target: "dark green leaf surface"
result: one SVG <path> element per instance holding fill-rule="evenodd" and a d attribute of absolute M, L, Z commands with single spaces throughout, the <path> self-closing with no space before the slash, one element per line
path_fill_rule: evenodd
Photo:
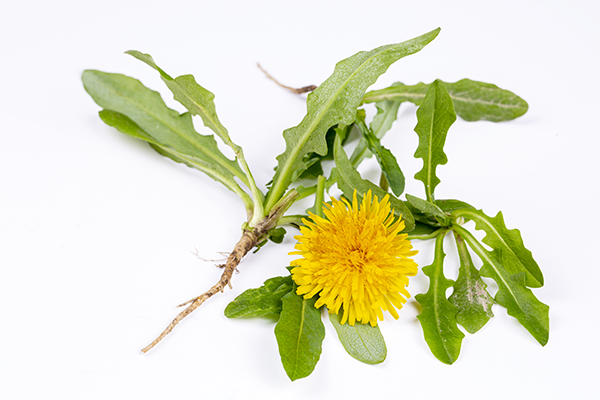
<path fill-rule="evenodd" d="M 376 106 L 378 111 L 370 125 L 370 129 L 377 138 L 380 139 L 391 129 L 392 125 L 397 118 L 398 111 L 401 101 L 384 101 L 376 103 Z M 362 137 L 350 157 L 351 164 L 356 168 L 361 163 L 363 159 L 372 155 L 368 148 L 366 139 Z"/>
<path fill-rule="evenodd" d="M 312 151 L 323 156 L 327 151 L 325 135 L 329 128 L 339 123 L 349 125 L 354 121 L 357 108 L 361 102 L 365 92 L 389 66 L 399 59 L 419 51 L 437 36 L 439 28 L 426 34 L 402 43 L 383 46 L 368 52 L 360 52 L 338 63 L 335 68 L 334 73 L 314 91 L 307 96 L 307 114 L 299 125 L 285 131 L 284 136 L 286 143 L 286 150 L 277 158 L 279 162 L 271 190 L 268 195 L 266 209 L 268 210 L 276 203 L 292 181 L 292 177 L 306 168 L 303 162 L 304 156 Z"/>
<path fill-rule="evenodd" d="M 381 200 L 387 195 L 381 188 L 369 181 L 362 179 L 359 173 L 350 163 L 345 152 L 341 146 L 340 140 L 337 137 L 334 146 L 334 156 L 336 167 L 332 172 L 332 176 L 335 176 L 338 186 L 348 199 L 352 199 L 355 188 L 357 193 L 357 200 L 361 201 L 365 194 L 370 190 L 374 196 Z M 392 195 L 390 195 L 390 203 L 396 216 L 401 216 L 405 223 L 405 228 L 402 232 L 410 232 L 414 227 L 415 222 L 413 216 L 404 203 Z"/>
<path fill-rule="evenodd" d="M 435 218 L 441 225 L 448 226 L 450 222 L 449 216 L 443 211 L 437 205 L 414 196 L 407 194 L 406 197 L 409 203 L 427 217 Z"/>
<path fill-rule="evenodd" d="M 431 226 L 417 221 L 416 220 L 414 229 L 408 233 L 408 240 L 426 240 L 434 238 L 439 232 L 441 228 Z"/>
<path fill-rule="evenodd" d="M 456 319 L 457 308 L 446 299 L 446 291 L 454 282 L 445 278 L 443 274 L 443 261 L 445 257 L 443 246 L 444 234 L 440 234 L 436 237 L 435 256 L 433 264 L 423 268 L 423 273 L 430 278 L 430 286 L 427 294 L 420 294 L 414 297 L 422 305 L 423 311 L 418 317 L 423 329 L 425 339 L 434 356 L 444 363 L 451 364 L 455 362 L 459 355 L 462 341 L 464 334 L 458 329 Z"/>
<path fill-rule="evenodd" d="M 362 362 L 369 364 L 377 364 L 383 362 L 386 358 L 387 354 L 387 350 L 383 336 L 378 326 L 373 327 L 369 324 L 362 324 L 358 321 L 351 327 L 349 323 L 341 324 L 342 310 L 336 314 L 329 314 L 329 318 L 337 332 L 339 340 L 348 353 L 354 358 Z"/>
<path fill-rule="evenodd" d="M 249 317 L 272 316 L 279 316 L 282 309 L 282 298 L 292 290 L 292 280 L 291 275 L 283 277 L 277 277 L 266 280 L 260 288 L 246 290 L 229 303 L 224 312 L 226 317 L 231 318 Z"/>
<path fill-rule="evenodd" d="M 193 127 L 192 118 L 189 113 L 180 114 L 176 111 L 168 108 L 158 93 L 149 89 L 137 80 L 120 74 L 114 74 L 91 70 L 85 70 L 82 79 L 86 90 L 98 105 L 105 109 L 124 115 L 132 121 L 148 136 L 152 138 L 155 143 L 163 147 L 172 149 L 179 153 L 191 156 L 202 161 L 216 173 L 222 176 L 237 177 L 243 182 L 247 183 L 246 175 L 240 170 L 238 163 L 225 157 L 220 151 L 212 135 L 206 136 L 198 134 Z"/>
<path fill-rule="evenodd" d="M 493 249 L 497 249 L 501 251 L 502 258 L 500 260 L 508 272 L 512 275 L 516 274 L 520 272 L 524 272 L 526 277 L 526 285 L 533 288 L 542 287 L 544 282 L 543 275 L 539 266 L 533 258 L 532 254 L 524 245 L 519 230 L 515 229 L 510 230 L 506 227 L 501 211 L 493 219 L 482 212 L 482 210 L 466 209 L 453 211 L 452 215 L 456 218 L 461 217 L 472 220 L 476 223 L 476 229 L 484 230 L 486 235 L 482 241 Z"/>
<path fill-rule="evenodd" d="M 325 331 L 321 318 L 321 311 L 314 307 L 317 297 L 306 299 L 296 294 L 297 285 L 293 284 L 293 290 L 283 297 L 283 305 L 279 320 L 275 328 L 275 333 L 283 366 L 289 378 L 293 381 L 310 375 L 314 369 L 320 357 Z"/>
<path fill-rule="evenodd" d="M 545 345 L 549 337 L 549 307 L 537 299 L 530 289 L 525 286 L 525 272 L 511 274 L 504 266 L 502 262 L 502 251 L 497 249 L 492 252 L 487 251 L 468 231 L 461 227 L 455 225 L 453 229 L 459 233 L 482 260 L 483 266 L 480 271 L 481 276 L 493 279 L 498 284 L 498 291 L 495 297 L 495 301 L 507 309 L 508 314 L 516 318 L 531 334 L 541 345 Z"/>
<path fill-rule="evenodd" d="M 463 119 L 467 121 L 473 121 L 484 120 L 496 122 L 512 120 L 521 116 L 527 112 L 529 106 L 523 99 L 511 92 L 500 88 L 492 84 L 464 79 L 453 83 L 444 82 L 453 101 L 456 113 Z M 422 83 L 408 86 L 398 82 L 387 88 L 369 92 L 364 97 L 364 103 L 379 102 L 385 100 L 408 101 L 417 105 L 421 105 L 430 85 Z"/>
<path fill-rule="evenodd" d="M 455 236 L 460 262 L 459 276 L 454 285 L 454 290 L 449 300 L 458 310 L 456 317 L 458 323 L 464 327 L 468 332 L 472 334 L 480 330 L 493 316 L 491 308 L 494 302 L 493 299 L 486 290 L 487 285 L 482 280 L 477 270 L 474 266 L 468 250 L 463 238 L 455 232 Z"/>
<path fill-rule="evenodd" d="M 445 199 L 439 200 L 439 199 L 434 202 L 440 209 L 447 213 L 451 213 L 456 210 L 463 209 L 474 209 L 474 207 L 464 202 L 457 200 L 449 199 Z"/>
<path fill-rule="evenodd" d="M 417 117 L 418 121 L 415 130 L 419 137 L 419 144 L 414 156 L 423 159 L 423 168 L 415 175 L 415 179 L 420 180 L 424 183 L 427 200 L 431 202 L 434 200 L 434 193 L 435 187 L 441 182 L 436 175 L 436 166 L 446 164 L 447 158 L 443 150 L 447 132 L 456 119 L 456 115 L 453 108 L 452 102 L 445 87 L 441 81 L 436 80 L 430 87 L 421 105 L 417 111 Z"/>
<path fill-rule="evenodd" d="M 395 157 L 390 150 L 382 146 L 379 138 L 375 136 L 373 132 L 369 129 L 363 121 L 360 121 L 357 125 L 367 143 L 369 150 L 375 155 L 378 162 L 387 182 L 395 195 L 399 196 L 404 192 L 405 182 L 405 178 L 403 173 L 401 170 Z"/>

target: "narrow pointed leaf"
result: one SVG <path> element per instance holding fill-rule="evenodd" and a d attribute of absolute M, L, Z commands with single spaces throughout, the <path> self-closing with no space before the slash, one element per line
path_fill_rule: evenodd
<path fill-rule="evenodd" d="M 193 127 L 192 118 L 189 113 L 180 114 L 176 111 L 168 108 L 158 93 L 149 89 L 137 80 L 120 74 L 114 74 L 91 70 L 85 70 L 82 79 L 86 90 L 98 105 L 105 109 L 124 115 L 136 124 L 160 146 L 171 148 L 179 153 L 191 156 L 210 164 L 215 171 L 221 175 L 236 176 L 243 182 L 247 184 L 247 178 L 236 162 L 225 157 L 219 149 L 212 135 L 207 136 L 198 134 Z"/>
<path fill-rule="evenodd" d="M 433 218 L 437 221 L 444 226 L 448 226 L 450 222 L 449 216 L 440 208 L 436 204 L 426 201 L 414 196 L 407 194 L 406 197 L 409 203 L 427 217 Z"/>
<path fill-rule="evenodd" d="M 383 101 L 376 103 L 376 106 L 378 111 L 370 125 L 370 129 L 377 138 L 380 139 L 391 129 L 392 125 L 397 118 L 398 110 L 402 101 Z M 355 168 L 361 163 L 363 159 L 372 155 L 368 148 L 367 142 L 365 138 L 361 138 L 355 149 L 350 157 L 350 161 Z"/>
<path fill-rule="evenodd" d="M 362 362 L 369 364 L 377 364 L 383 362 L 386 358 L 387 354 L 387 350 L 383 336 L 378 326 L 373 327 L 369 324 L 362 324 L 358 322 L 351 327 L 349 323 L 341 324 L 341 318 L 343 314 L 341 311 L 336 314 L 329 314 L 329 318 L 337 333 L 340 341 L 348 353 L 354 358 Z"/>
<path fill-rule="evenodd" d="M 231 302 L 227 306 L 224 312 L 225 316 L 229 318 L 252 317 L 257 317 L 264 316 L 269 317 L 274 316 L 278 317 L 282 309 L 282 298 L 292 291 L 292 280 L 291 275 L 283 277 L 277 277 L 266 280 L 261 288 L 251 289 L 247 290 L 238 296 Z"/>
<path fill-rule="evenodd" d="M 485 120 L 495 122 L 512 120 L 521 116 L 527 112 L 528 104 L 523 99 L 511 92 L 500 88 L 492 84 L 465 79 L 453 83 L 444 82 L 453 101 L 455 110 L 458 116 L 467 121 Z M 422 83 L 414 85 L 405 85 L 398 82 L 389 87 L 384 89 L 372 91 L 366 94 L 363 101 L 367 103 L 380 102 L 385 100 L 408 101 L 417 105 L 421 105 L 430 85 Z"/>
<path fill-rule="evenodd" d="M 282 300 L 283 304 L 279 320 L 275 328 L 275 333 L 283 366 L 289 378 L 293 381 L 310 375 L 314 369 L 320 357 L 325 331 L 321 318 L 321 311 L 315 308 L 316 297 L 308 300 L 296 294 L 297 287 L 294 283 L 292 291 L 285 295 Z"/>
<path fill-rule="evenodd" d="M 493 249 L 497 249 L 501 251 L 502 257 L 500 260 L 503 264 L 505 269 L 512 275 L 516 274 L 520 272 L 524 272 L 526 277 L 526 285 L 534 288 L 543 286 L 544 280 L 540 267 L 534 259 L 531 252 L 525 248 L 520 232 L 516 229 L 509 230 L 506 226 L 501 211 L 493 219 L 482 212 L 482 210 L 468 209 L 455 210 L 452 214 L 455 217 L 462 217 L 472 220 L 476 223 L 476 229 L 484 230 L 486 235 L 482 241 Z"/>
<path fill-rule="evenodd" d="M 435 254 L 433 264 L 423 268 L 423 273 L 430 278 L 430 286 L 427 293 L 414 296 L 424 310 L 418 317 L 423 329 L 425 339 L 434 356 L 444 363 L 451 364 L 455 362 L 459 356 L 462 340 L 465 336 L 457 327 L 456 315 L 457 311 L 456 307 L 448 301 L 445 294 L 447 289 L 452 286 L 454 282 L 445 278 L 443 274 L 443 261 L 445 257 L 443 249 L 444 232 L 436 237 Z"/>
<path fill-rule="evenodd" d="M 400 168 L 394 155 L 388 149 L 381 145 L 380 140 L 367 126 L 364 121 L 364 119 L 360 120 L 357 119 L 357 125 L 367 143 L 367 146 L 371 153 L 375 154 L 377 160 L 390 188 L 395 195 L 399 196 L 404 192 L 405 182 L 405 178 Z"/>
<path fill-rule="evenodd" d="M 405 223 L 405 228 L 402 232 L 410 232 L 414 227 L 414 218 L 409 210 L 402 201 L 384 191 L 376 185 L 369 181 L 362 179 L 359 173 L 350 163 L 345 152 L 341 146 L 340 138 L 336 138 L 334 146 L 334 159 L 337 167 L 332 172 L 332 176 L 334 176 L 339 187 L 347 198 L 352 199 L 355 188 L 357 195 L 357 200 L 361 201 L 365 194 L 370 190 L 380 200 L 389 195 L 390 203 L 395 215 L 402 218 Z"/>
<path fill-rule="evenodd" d="M 455 232 L 455 236 L 460 263 L 459 274 L 454 286 L 454 290 L 449 300 L 458 310 L 456 316 L 457 322 L 472 334 L 478 331 L 493 317 L 492 308 L 494 301 L 486 289 L 487 285 L 483 281 L 473 263 L 466 245 L 463 238 Z"/>
<path fill-rule="evenodd" d="M 446 164 L 447 158 L 443 150 L 447 132 L 456 119 L 456 115 L 453 108 L 452 102 L 444 85 L 441 81 L 436 80 L 430 87 L 421 105 L 417 111 L 417 117 L 418 121 L 415 130 L 419 137 L 419 144 L 414 156 L 423 159 L 423 168 L 415 175 L 415 179 L 421 180 L 424 184 L 428 202 L 434 201 L 434 193 L 435 187 L 441 182 L 436 175 L 436 166 Z"/>
<path fill-rule="evenodd" d="M 453 227 L 483 261 L 483 266 L 480 271 L 481 276 L 493 279 L 498 284 L 498 291 L 495 297 L 495 301 L 507 309 L 507 313 L 518 320 L 543 347 L 547 343 L 549 336 L 549 307 L 537 299 L 531 290 L 525 286 L 525 272 L 512 274 L 506 269 L 501 261 L 503 257 L 501 250 L 497 249 L 492 252 L 487 250 L 466 230 L 458 225 Z"/>
<path fill-rule="evenodd" d="M 279 163 L 272 187 L 267 199 L 266 209 L 269 210 L 279 199 L 292 181 L 292 177 L 306 168 L 302 160 L 306 154 L 312 152 L 323 155 L 327 152 L 325 134 L 329 128 L 338 123 L 349 125 L 354 121 L 356 110 L 361 102 L 365 92 L 389 66 L 399 59 L 417 52 L 434 39 L 439 32 L 439 28 L 426 34 L 402 43 L 379 47 L 371 51 L 359 53 L 339 62 L 336 66 L 333 74 L 307 97 L 307 114 L 299 125 L 284 132 L 286 147 L 284 153 L 277 157 Z"/>

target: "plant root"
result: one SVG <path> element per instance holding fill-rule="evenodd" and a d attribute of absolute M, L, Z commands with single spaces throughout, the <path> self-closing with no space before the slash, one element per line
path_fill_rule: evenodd
<path fill-rule="evenodd" d="M 161 341 L 173 330 L 175 326 L 212 296 L 223 291 L 226 286 L 231 287 L 231 278 L 233 274 L 243 257 L 257 244 L 260 233 L 256 233 L 252 231 L 244 231 L 242 236 L 230 254 L 225 265 L 223 265 L 224 269 L 223 273 L 219 281 L 205 293 L 182 304 L 178 307 L 188 306 L 185 310 L 180 313 L 154 341 L 142 350 L 144 354 L 149 351 Z"/>
<path fill-rule="evenodd" d="M 257 63 L 258 68 L 270 79 L 274 82 L 281 87 L 286 89 L 296 94 L 299 94 L 306 93 L 314 91 L 317 87 L 318 86 L 312 85 L 306 86 L 299 88 L 294 88 L 284 85 L 279 82 L 274 78 L 265 70 L 263 69 L 261 65 Z"/>

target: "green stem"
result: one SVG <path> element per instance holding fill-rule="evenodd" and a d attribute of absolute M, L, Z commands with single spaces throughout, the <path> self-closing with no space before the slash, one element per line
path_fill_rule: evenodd
<path fill-rule="evenodd" d="M 408 239 L 411 240 L 427 240 L 435 238 L 442 232 L 445 230 L 443 229 L 439 229 L 429 234 L 413 235 L 411 235 L 410 231 L 408 234 Z"/>
<path fill-rule="evenodd" d="M 277 225 L 279 226 L 284 225 L 296 225 L 298 226 L 303 225 L 303 219 L 307 217 L 304 215 L 291 215 L 287 216 L 281 217 Z"/>

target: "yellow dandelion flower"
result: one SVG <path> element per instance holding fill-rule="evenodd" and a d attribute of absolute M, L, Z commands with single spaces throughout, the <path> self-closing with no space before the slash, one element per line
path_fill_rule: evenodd
<path fill-rule="evenodd" d="M 408 234 L 399 234 L 406 226 L 400 218 L 394 222 L 394 217 L 389 204 L 389 195 L 385 196 L 381 202 L 368 191 L 359 207 L 355 190 L 352 205 L 344 198 L 340 201 L 332 198 L 332 205 L 326 204 L 323 210 L 325 218 L 310 214 L 313 222 L 304 220 L 306 226 L 301 228 L 301 235 L 295 237 L 298 241 L 295 247 L 297 251 L 289 253 L 303 257 L 292 262 L 292 276 L 298 287 L 297 293 L 307 299 L 319 294 L 315 307 L 326 305 L 330 313 L 338 313 L 343 307 L 342 324 L 346 322 L 353 326 L 356 321 L 377 326 L 377 318 L 383 320 L 383 311 L 388 311 L 396 320 L 398 316 L 396 309 L 400 309 L 410 296 L 405 288 L 408 284 L 408 277 L 417 274 L 417 264 L 410 258 L 418 253 L 407 238 Z"/>

